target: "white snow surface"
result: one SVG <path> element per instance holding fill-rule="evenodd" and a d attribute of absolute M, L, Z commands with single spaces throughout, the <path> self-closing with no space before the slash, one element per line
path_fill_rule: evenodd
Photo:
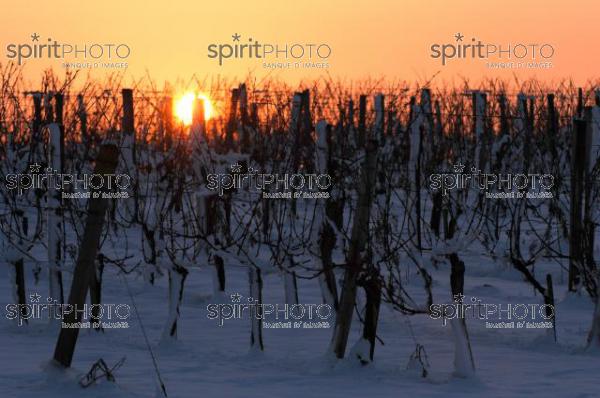
<path fill-rule="evenodd" d="M 207 268 L 192 269 L 186 281 L 177 341 L 161 340 L 161 333 L 167 318 L 168 287 L 166 278 L 159 279 L 154 287 L 140 277 L 129 273 L 127 278 L 158 363 L 169 397 L 391 397 L 599 397 L 600 393 L 598 382 L 599 353 L 585 350 L 586 335 L 591 324 L 593 305 L 586 295 L 566 294 L 565 275 L 555 274 L 557 309 L 558 344 L 553 342 L 544 329 L 486 329 L 484 320 L 467 319 L 477 374 L 469 379 L 453 376 L 453 344 L 451 327 L 425 315 L 405 316 L 383 304 L 377 333 L 386 345 L 377 344 L 374 362 L 363 367 L 350 353 L 350 348 L 360 339 L 361 323 L 354 317 L 347 355 L 344 360 L 334 360 L 328 352 L 332 329 L 263 329 L 265 352 L 250 351 L 250 323 L 249 319 L 229 320 L 221 327 L 207 317 L 206 304 L 222 302 L 223 297 L 212 299 L 211 269 Z M 80 332 L 72 367 L 65 371 L 51 362 L 59 326 L 40 319 L 21 326 L 3 316 L 0 329 L 2 359 L 0 363 L 0 397 L 154 397 L 157 392 L 156 377 L 139 322 L 132 312 L 127 329 L 107 329 L 103 334 L 86 328 Z M 541 296 L 536 296 L 516 271 L 493 264 L 490 260 L 466 253 L 463 257 L 466 264 L 465 295 L 496 303 L 542 303 Z M 115 373 L 115 383 L 102 380 L 84 390 L 78 384 L 78 379 L 101 357 L 111 366 L 124 356 L 127 361 Z M 124 284 L 114 267 L 108 266 L 104 274 L 103 299 L 105 303 L 131 303 Z M 263 301 L 270 303 L 284 303 L 285 297 L 280 273 L 263 271 Z M 248 295 L 247 269 L 235 263 L 227 266 L 227 294 Z M 427 379 L 407 368 L 410 356 L 415 350 L 416 342 L 424 346 L 430 366 Z M 321 295 L 317 279 L 298 279 L 300 303 L 321 303 Z M 448 302 L 448 269 L 443 266 L 434 273 L 434 301 Z M 47 275 L 42 274 L 38 285 L 34 284 L 30 267 L 26 269 L 28 295 L 35 292 L 47 297 Z M 2 310 L 12 301 L 7 271 L 0 279 Z M 66 296 L 72 274 L 64 272 Z M 536 267 L 536 272 L 545 272 L 542 263 Z"/>

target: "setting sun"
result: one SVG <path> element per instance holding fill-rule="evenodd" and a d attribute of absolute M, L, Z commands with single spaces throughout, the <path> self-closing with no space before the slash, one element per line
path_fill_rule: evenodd
<path fill-rule="evenodd" d="M 193 117 L 193 112 L 194 100 L 196 96 L 193 92 L 188 92 L 175 101 L 174 106 L 174 113 L 177 118 L 185 125 L 191 125 Z M 207 95 L 201 93 L 197 94 L 197 98 L 204 100 L 204 112 L 205 120 L 209 120 L 213 114 L 213 107 L 211 102 Z"/>

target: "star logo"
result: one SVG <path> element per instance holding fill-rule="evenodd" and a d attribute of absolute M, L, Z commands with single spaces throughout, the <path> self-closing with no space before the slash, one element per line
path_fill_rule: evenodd
<path fill-rule="evenodd" d="M 241 35 L 240 35 L 236 33 L 233 36 L 232 34 L 233 41 L 240 41 Z"/>
<path fill-rule="evenodd" d="M 457 33 L 453 36 L 455 37 L 457 42 L 460 41 L 462 41 L 464 37 L 465 36 L 460 33 Z"/>
<path fill-rule="evenodd" d="M 236 173 L 241 172 L 241 165 L 238 163 L 231 165 L 231 170 Z"/>
<path fill-rule="evenodd" d="M 233 303 L 239 303 L 241 301 L 241 297 L 242 297 L 239 293 L 235 293 L 235 294 L 230 295 L 230 297 Z"/>
<path fill-rule="evenodd" d="M 41 36 L 36 33 L 34 33 L 31 35 L 32 41 L 39 41 L 39 37 Z"/>
<path fill-rule="evenodd" d="M 480 170 L 473 166 L 471 169 L 472 174 L 479 174 L 481 170 Z"/>
<path fill-rule="evenodd" d="M 41 167 L 41 164 L 40 166 L 37 162 L 35 163 L 30 165 L 30 171 L 33 173 L 38 173 Z"/>
<path fill-rule="evenodd" d="M 464 299 L 465 296 L 461 293 L 453 295 L 454 302 L 457 303 L 462 303 Z"/>
<path fill-rule="evenodd" d="M 462 173 L 465 167 L 466 166 L 462 165 L 460 162 L 456 164 L 453 167 L 455 173 Z"/>
<path fill-rule="evenodd" d="M 41 296 L 37 293 L 30 295 L 30 300 L 32 303 L 36 303 L 40 301 Z"/>

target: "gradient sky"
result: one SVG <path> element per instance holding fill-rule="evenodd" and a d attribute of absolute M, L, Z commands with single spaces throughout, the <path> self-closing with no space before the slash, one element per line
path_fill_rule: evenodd
<path fill-rule="evenodd" d="M 219 74 L 230 77 L 240 77 L 250 72 L 259 77 L 267 73 L 292 83 L 304 78 L 313 78 L 324 74 L 323 70 L 315 69 L 268 71 L 256 59 L 231 60 L 221 67 L 214 60 L 207 57 L 207 46 L 212 43 L 232 43 L 231 35 L 238 32 L 243 38 L 252 37 L 263 43 L 327 43 L 333 50 L 326 73 L 334 77 L 357 79 L 368 77 L 415 80 L 424 82 L 437 73 L 436 81 L 449 81 L 466 77 L 472 80 L 496 76 L 525 78 L 533 75 L 547 81 L 571 77 L 579 85 L 597 76 L 600 65 L 597 22 L 600 15 L 600 1 L 466 1 L 462 0 L 410 1 L 375 0 L 365 2 L 344 0 L 260 1 L 219 1 L 207 2 L 194 0 L 153 2 L 137 0 L 91 2 L 62 0 L 49 2 L 4 2 L 0 16 L 1 63 L 6 64 L 6 46 L 10 43 L 31 43 L 30 34 L 37 33 L 44 39 L 48 37 L 66 43 L 127 43 L 132 49 L 127 74 L 129 78 L 140 77 L 147 72 L 160 83 L 180 78 L 187 79 L 195 73 L 201 77 Z M 457 32 L 491 43 L 550 43 L 556 49 L 550 70 L 523 70 L 491 71 L 480 60 L 453 61 L 443 68 L 438 60 L 430 58 L 430 46 L 434 43 L 452 43 Z M 27 79 L 36 83 L 43 68 L 53 67 L 62 72 L 60 61 L 35 59 L 27 62 L 24 70 Z M 105 69 L 93 70 L 93 75 L 101 75 Z"/>

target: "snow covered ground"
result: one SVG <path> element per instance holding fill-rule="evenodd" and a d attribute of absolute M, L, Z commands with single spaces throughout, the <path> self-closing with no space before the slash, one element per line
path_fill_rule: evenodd
<path fill-rule="evenodd" d="M 263 329 L 265 349 L 263 353 L 249 350 L 250 324 L 249 319 L 230 319 L 220 328 L 215 320 L 207 319 L 207 305 L 224 299 L 212 298 L 211 269 L 191 269 L 186 282 L 177 341 L 160 341 L 167 314 L 168 281 L 161 277 L 154 287 L 131 273 L 127 279 L 153 350 L 169 397 L 398 397 L 599 397 L 598 373 L 600 356 L 585 350 L 586 336 L 590 326 L 593 305 L 587 296 L 565 295 L 565 275 L 554 273 L 558 344 L 542 329 L 489 329 L 481 319 L 467 319 L 477 371 L 476 377 L 467 379 L 453 377 L 453 346 L 450 326 L 424 315 L 405 316 L 383 305 L 378 333 L 385 345 L 377 344 L 374 363 L 363 367 L 350 352 L 344 360 L 335 361 L 326 353 L 333 329 Z M 59 325 L 43 320 L 32 320 L 29 325 L 18 326 L 15 321 L 6 319 L 6 305 L 12 302 L 7 271 L 0 278 L 0 303 L 4 312 L 0 326 L 1 355 L 0 368 L 0 397 L 146 397 L 159 396 L 152 359 L 145 343 L 140 324 L 133 312 L 128 320 L 129 329 L 108 329 L 103 333 L 87 329 L 80 332 L 72 368 L 67 371 L 57 369 L 51 362 Z M 535 295 L 517 272 L 475 255 L 463 254 L 466 265 L 465 295 L 490 303 L 542 303 L 542 297 Z M 78 384 L 78 379 L 101 357 L 111 366 L 125 356 L 125 364 L 115 372 L 115 383 L 102 380 L 84 390 Z M 131 303 L 125 284 L 114 268 L 109 266 L 104 273 L 103 298 L 104 303 Z M 248 295 L 248 276 L 245 268 L 233 265 L 227 268 L 227 294 Z M 264 273 L 263 302 L 284 303 L 284 293 L 280 273 Z M 409 358 L 417 343 L 424 346 L 430 366 L 428 378 L 422 378 L 419 370 L 407 369 Z M 317 279 L 299 279 L 300 303 L 321 303 L 321 295 Z M 434 302 L 448 302 L 448 267 L 432 270 L 434 280 Z M 28 294 L 47 296 L 47 275 L 42 275 L 38 285 L 34 285 L 31 268 L 26 269 Z M 354 318 L 348 353 L 358 338 L 361 324 Z M 64 277 L 68 294 L 71 274 L 67 272 Z M 542 263 L 536 269 L 542 276 L 545 268 Z"/>

